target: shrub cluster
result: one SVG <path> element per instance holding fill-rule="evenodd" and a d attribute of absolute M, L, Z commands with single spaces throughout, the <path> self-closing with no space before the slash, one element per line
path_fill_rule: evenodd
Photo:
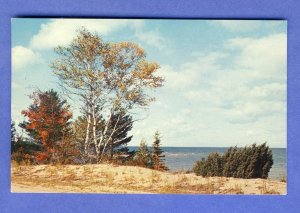
<path fill-rule="evenodd" d="M 17 163 L 26 162 L 34 163 L 35 161 L 35 152 L 37 152 L 41 150 L 41 149 L 40 145 L 19 139 L 17 142 L 11 144 L 11 160 L 13 160 L 17 162 Z"/>
<path fill-rule="evenodd" d="M 222 155 L 215 153 L 210 153 L 207 159 L 202 158 L 202 160 L 196 162 L 193 168 L 193 170 L 196 174 L 204 177 L 209 176 L 220 176 L 240 178 L 267 178 L 270 170 L 273 164 L 272 152 L 270 148 L 264 143 L 260 145 L 254 144 L 243 148 L 231 147 Z"/>

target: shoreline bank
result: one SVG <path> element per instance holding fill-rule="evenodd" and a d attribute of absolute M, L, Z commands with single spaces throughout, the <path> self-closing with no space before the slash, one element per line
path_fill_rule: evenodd
<path fill-rule="evenodd" d="M 156 171 L 150 169 L 132 166 L 121 166 L 108 164 L 74 165 L 29 165 L 29 166 L 13 164 L 11 168 L 11 191 L 24 193 L 28 192 L 71 193 L 119 193 L 142 194 L 235 194 L 286 194 L 286 183 L 274 180 L 264 179 L 246 179 L 222 177 L 205 177 L 197 176 L 193 173 L 188 174 L 184 173 L 176 173 Z"/>

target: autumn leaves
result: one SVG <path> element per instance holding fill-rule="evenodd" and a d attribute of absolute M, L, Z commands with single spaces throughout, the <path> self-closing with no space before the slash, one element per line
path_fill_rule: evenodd
<path fill-rule="evenodd" d="M 122 126 L 122 122 L 126 116 L 129 116 L 134 108 L 139 106 L 146 107 L 155 99 L 147 94 L 146 90 L 157 88 L 163 86 L 164 79 L 156 75 L 159 65 L 155 62 L 150 62 L 146 60 L 146 55 L 144 50 L 136 44 L 129 42 L 112 43 L 104 42 L 96 33 L 92 33 L 84 29 L 79 29 L 76 37 L 69 46 L 61 47 L 57 47 L 55 51 L 59 57 L 50 64 L 53 72 L 59 79 L 65 95 L 69 97 L 78 97 L 75 99 L 80 100 L 81 116 L 84 120 L 85 135 L 83 145 L 82 155 L 91 157 L 96 159 L 96 162 L 101 162 L 109 147 L 115 147 L 114 143 L 120 144 L 120 139 L 114 141 L 117 135 L 124 130 L 126 126 Z M 22 125 L 28 133 L 40 140 L 46 150 L 50 150 L 53 144 L 61 142 L 64 131 L 67 131 L 70 119 L 72 115 L 69 109 L 65 102 L 60 100 L 54 91 L 49 91 L 45 93 L 38 93 L 37 98 L 33 98 L 35 103 L 21 113 L 29 120 Z M 130 117 L 130 122 L 127 126 L 133 123 Z"/>

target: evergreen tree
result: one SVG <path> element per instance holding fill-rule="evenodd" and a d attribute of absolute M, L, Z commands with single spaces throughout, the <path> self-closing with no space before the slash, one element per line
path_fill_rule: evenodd
<path fill-rule="evenodd" d="M 27 110 L 23 110 L 22 114 L 29 119 L 20 124 L 21 128 L 25 129 L 28 134 L 33 140 L 41 145 L 44 150 L 36 154 L 37 161 L 46 162 L 52 162 L 56 157 L 56 152 L 61 151 L 65 144 L 67 140 L 67 136 L 71 134 L 70 124 L 70 120 L 72 115 L 67 104 L 65 100 L 61 100 L 57 92 L 50 90 L 45 92 L 38 91 L 34 93 L 31 97 L 33 100 L 33 104 L 31 104 Z"/>
<path fill-rule="evenodd" d="M 34 154 L 38 151 L 40 150 L 40 145 L 32 143 L 17 135 L 15 126 L 15 122 L 12 122 L 11 125 L 11 159 L 19 163 L 25 160 L 27 160 L 32 163 L 34 158 Z"/>
<path fill-rule="evenodd" d="M 112 116 L 109 122 L 104 120 L 100 110 L 96 108 L 95 112 L 95 116 L 97 116 L 97 121 L 98 121 L 95 125 L 95 140 L 98 141 L 104 131 L 106 131 L 107 139 L 109 142 L 104 150 L 105 143 L 100 145 L 100 151 L 104 151 L 103 157 L 108 160 L 112 161 L 114 160 L 123 163 L 133 158 L 134 152 L 128 149 L 127 145 L 131 140 L 133 136 L 128 136 L 128 133 L 132 128 L 133 121 L 131 115 L 125 115 L 125 113 L 121 111 L 115 111 Z M 83 164 L 85 162 L 96 163 L 97 159 L 96 147 L 97 143 L 85 143 L 86 139 L 86 129 L 88 125 L 86 117 L 87 117 L 87 112 L 84 111 L 84 116 L 80 116 L 75 120 L 74 125 L 75 133 L 75 137 L 81 152 L 80 160 Z M 94 141 L 93 131 L 88 131 L 89 133 L 88 138 L 93 139 L 90 141 Z M 89 129 L 94 128 L 93 125 L 89 125 Z"/>
<path fill-rule="evenodd" d="M 152 152 L 153 168 L 156 170 L 161 170 L 159 171 L 165 170 L 169 170 L 165 164 L 164 162 L 165 160 L 165 155 L 163 155 L 163 150 L 161 148 L 161 139 L 160 135 L 158 131 L 156 131 L 154 135 L 154 141 L 152 147 Z"/>
<path fill-rule="evenodd" d="M 109 142 L 109 156 L 110 160 L 114 160 L 113 159 L 114 154 L 118 154 L 118 156 L 122 158 L 126 161 L 126 157 L 127 157 L 131 158 L 133 153 L 134 152 L 130 152 L 127 146 L 127 145 L 131 140 L 133 136 L 128 136 L 128 132 L 132 129 L 132 124 L 133 124 L 132 120 L 132 116 L 128 115 L 126 115 L 122 112 L 117 112 L 112 115 L 111 124 L 109 125 L 110 127 L 109 129 L 111 133 L 109 134 L 111 138 Z M 116 130 L 115 132 L 111 132 L 112 130 Z"/>
<path fill-rule="evenodd" d="M 140 145 L 135 155 L 134 160 L 137 165 L 140 166 L 148 168 L 152 168 L 152 164 L 151 153 L 149 150 L 145 140 L 143 139 L 140 143 Z"/>
<path fill-rule="evenodd" d="M 89 125 L 88 124 L 87 119 L 87 112 L 83 110 L 83 115 L 78 117 L 77 118 L 74 122 L 73 128 L 74 130 L 74 135 L 77 147 L 77 148 L 80 152 L 80 157 L 79 155 L 77 160 L 82 164 L 89 162 L 90 163 L 96 163 L 97 161 L 96 159 L 97 157 L 95 143 L 92 143 L 93 140 L 90 140 L 89 143 L 85 143 L 87 137 L 91 139 L 93 139 L 94 135 L 93 136 L 93 131 L 88 131 L 88 136 L 86 131 L 87 125 L 90 129 L 94 128 L 93 125 Z M 95 125 L 95 132 L 98 133 L 98 132 L 103 130 L 104 126 L 104 121 L 100 114 L 98 110 L 97 109 L 95 116 L 96 114 L 98 122 Z M 96 140 L 99 134 L 96 134 Z"/>
<path fill-rule="evenodd" d="M 128 144 L 124 145 L 120 148 L 118 149 L 116 153 L 117 153 L 118 157 L 117 158 L 118 162 L 122 163 L 123 164 L 132 163 L 135 156 L 136 152 L 135 150 L 131 150 L 130 152 L 130 150 L 127 145 Z"/>

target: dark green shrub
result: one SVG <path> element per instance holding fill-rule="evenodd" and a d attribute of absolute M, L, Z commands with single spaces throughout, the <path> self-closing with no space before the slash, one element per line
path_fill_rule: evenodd
<path fill-rule="evenodd" d="M 222 174 L 222 155 L 221 157 L 218 153 L 214 152 L 214 153 L 209 154 L 206 161 L 203 157 L 201 161 L 197 161 L 193 168 L 194 172 L 198 175 L 204 176 L 221 176 Z"/>
<path fill-rule="evenodd" d="M 273 164 L 272 152 L 270 148 L 265 143 L 258 146 L 255 144 L 243 148 L 231 147 L 221 156 L 216 153 L 211 153 L 207 159 L 203 159 L 195 163 L 193 170 L 197 175 L 206 176 L 220 176 L 240 178 L 267 178 L 270 170 Z"/>

